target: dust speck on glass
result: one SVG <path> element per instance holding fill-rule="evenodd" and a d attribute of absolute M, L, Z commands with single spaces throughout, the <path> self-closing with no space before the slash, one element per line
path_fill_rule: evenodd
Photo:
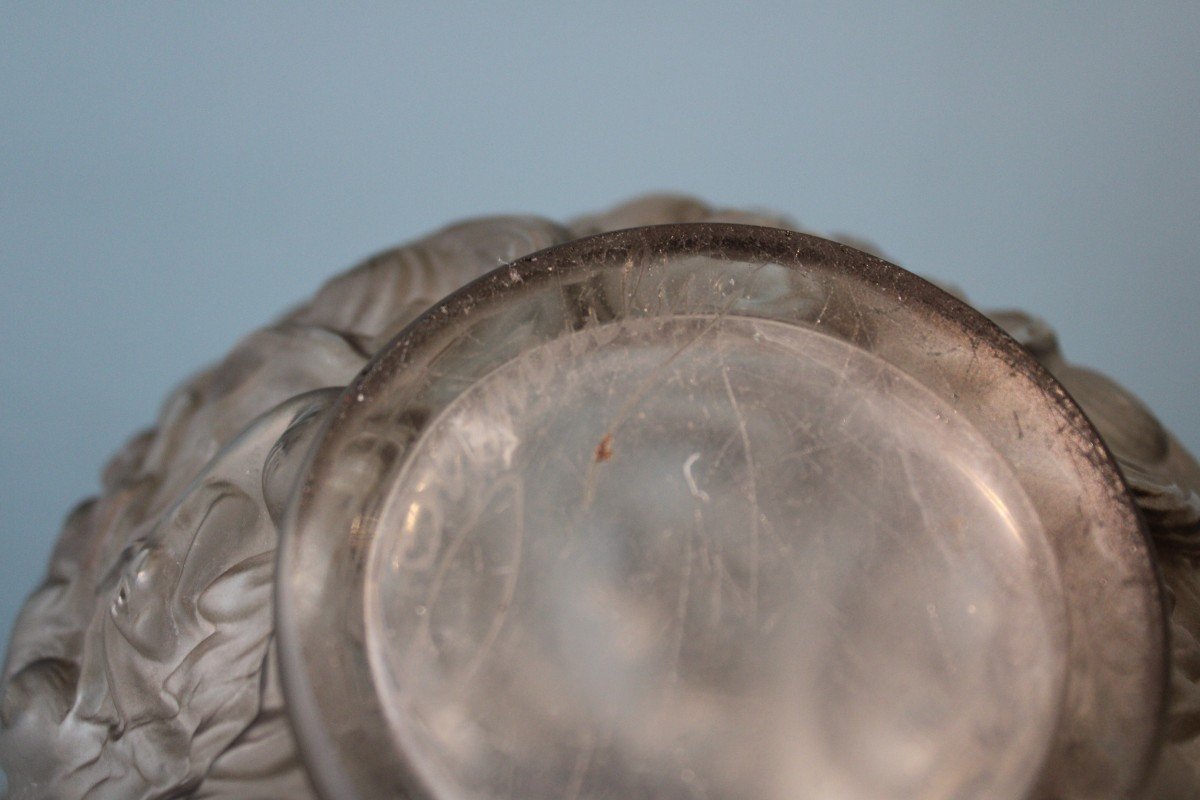
<path fill-rule="evenodd" d="M 0 691 L 0 758 L 12 798 L 409 798 L 428 800 L 918 798 L 1193 798 L 1200 790 L 1200 467 L 1133 394 L 1102 375 L 1064 360 L 1048 325 L 1016 310 L 981 313 L 953 294 L 870 253 L 872 247 L 808 236 L 782 216 L 715 209 L 690 198 L 654 195 L 566 224 L 526 216 L 468 220 L 377 256 L 328 282 L 310 302 L 242 341 L 224 360 L 173 391 L 153 429 L 133 438 L 102 471 L 102 491 L 69 514 L 44 582 L 29 599 L 15 627 Z"/>

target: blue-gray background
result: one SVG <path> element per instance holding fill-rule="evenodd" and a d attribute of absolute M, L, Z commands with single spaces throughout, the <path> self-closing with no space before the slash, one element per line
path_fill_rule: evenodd
<path fill-rule="evenodd" d="M 1200 3 L 987 5 L 929 4 L 880 13 L 873 4 L 811 7 L 796 3 L 524 4 L 503 8 L 352 4 L 335 13 L 304 5 L 218 4 L 101 5 L 2 4 L 0 23 L 0 638 L 6 639 L 21 599 L 38 581 L 64 513 L 97 487 L 97 469 L 131 432 L 150 423 L 169 388 L 340 269 L 379 249 L 466 215 L 527 211 L 561 217 L 604 207 L 651 188 L 694 192 L 716 203 L 779 208 L 819 231 L 850 231 L 872 239 L 904 266 L 955 282 L 981 305 L 1028 307 L 1054 322 L 1068 354 L 1133 386 L 1193 450 L 1200 450 L 1200 420 L 1196 411 L 1200 290 Z"/>

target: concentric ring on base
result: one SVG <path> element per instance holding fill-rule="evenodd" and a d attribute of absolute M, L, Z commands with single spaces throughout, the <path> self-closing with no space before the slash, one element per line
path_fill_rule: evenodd
<path fill-rule="evenodd" d="M 972 310 L 903 270 L 837 244 L 769 228 L 698 224 L 629 230 L 562 245 L 502 268 L 452 296 L 401 334 L 350 387 L 313 454 L 289 517 L 278 576 L 279 629 L 289 707 L 316 784 L 329 797 L 533 798 L 540 797 L 1024 797 L 1034 790 L 1095 797 L 1121 797 L 1140 780 L 1161 721 L 1165 661 L 1161 603 L 1149 553 L 1127 494 L 1094 431 L 1056 383 L 1010 339 Z"/>

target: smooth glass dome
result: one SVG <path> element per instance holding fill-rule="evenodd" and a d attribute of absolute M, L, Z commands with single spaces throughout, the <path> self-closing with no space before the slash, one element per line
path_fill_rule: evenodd
<path fill-rule="evenodd" d="M 946 403 L 897 368 L 863 349 L 804 327 L 755 318 L 702 315 L 627 319 L 586 327 L 523 352 L 466 389 L 424 429 L 383 501 L 365 575 L 366 647 L 374 683 L 392 735 L 418 786 L 437 800 L 559 798 L 956 798 L 1023 797 L 1037 778 L 1056 726 L 1065 666 L 1058 591 L 1040 520 L 1000 454 Z"/>

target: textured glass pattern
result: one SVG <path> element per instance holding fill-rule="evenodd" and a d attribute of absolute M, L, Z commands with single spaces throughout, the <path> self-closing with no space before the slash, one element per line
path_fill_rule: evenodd
<path fill-rule="evenodd" d="M 1040 756 L 1052 763 L 1097 741 L 1119 767 L 1075 770 L 1072 796 L 1107 797 L 1154 757 L 1118 747 L 1157 728 L 1160 709 L 1135 692 L 1092 703 L 1097 669 L 1137 675 L 1159 655 L 1099 642 L 1088 664 L 1063 657 L 1054 599 L 1131 629 L 1148 625 L 1128 598 L 1155 588 L 1068 564 L 1045 550 L 1046 506 L 1077 516 L 1125 494 L 1112 474 L 1107 498 L 1047 479 L 1043 463 L 995 450 L 994 433 L 957 418 L 969 404 L 1009 403 L 1002 373 L 977 377 L 975 393 L 955 402 L 916 364 L 895 368 L 886 313 L 865 326 L 864 305 L 790 270 L 759 264 L 753 281 L 725 285 L 730 265 L 688 258 L 644 284 L 615 269 L 593 286 L 566 282 L 536 305 L 481 317 L 459 304 L 466 335 L 421 377 L 423 396 L 399 397 L 387 415 L 343 442 L 323 491 L 353 493 L 379 484 L 380 504 L 337 519 L 365 547 L 346 568 L 367 578 L 359 609 L 328 641 L 344 661 L 321 674 L 321 693 L 343 687 L 386 707 L 387 733 L 365 737 L 367 713 L 350 709 L 324 719 L 280 646 L 278 583 L 318 573 L 279 574 L 277 555 L 312 454 L 365 397 L 354 388 L 385 369 L 415 319 L 467 283 L 535 252 L 595 233 L 642 225 L 721 221 L 789 228 L 788 220 L 769 214 L 716 210 L 688 197 L 651 197 L 566 224 L 521 216 L 466 221 L 380 255 L 331 280 L 312 300 L 252 335 L 169 395 L 153 428 L 137 435 L 103 469 L 101 493 L 69 514 L 44 582 L 29 599 L 13 632 L 0 688 L 0 760 L 13 798 L 206 798 L 354 796 L 331 767 L 348 751 L 363 765 L 399 746 L 405 773 L 382 773 L 389 790 L 457 797 L 685 797 L 900 796 L 1033 796 Z M 1044 323 L 1014 311 L 992 316 L 1067 387 L 1111 449 L 1158 545 L 1158 564 L 1172 593 L 1172 691 L 1163 749 L 1148 797 L 1192 797 L 1200 783 L 1200 580 L 1200 467 L 1125 388 L 1064 360 Z M 1058 706 L 1080 713 L 1093 739 L 1048 744 Z M 1054 427 L 1020 429 L 1052 448 L 1087 425 L 1067 415 Z M 1096 445 L 1070 457 L 1103 473 L 1106 457 Z M 830 326 L 841 338 L 779 326 L 782 319 Z M 916 533 L 919 545 L 897 549 L 887 529 Z M 348 686 L 359 653 L 371 663 L 365 682 Z M 1138 559 L 1136 540 L 1103 556 Z M 611 314 L 636 308 L 643 318 L 613 325 Z M 1074 531 L 1088 548 L 1108 530 Z M 899 296 L 885 302 L 898 313 L 915 301 Z"/>

